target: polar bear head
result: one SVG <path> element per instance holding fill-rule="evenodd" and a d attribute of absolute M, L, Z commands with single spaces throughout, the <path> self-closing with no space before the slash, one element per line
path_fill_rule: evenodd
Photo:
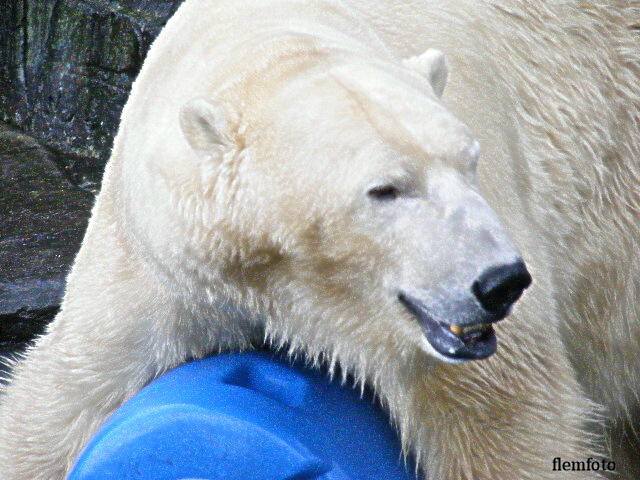
<path fill-rule="evenodd" d="M 496 351 L 496 337 L 490 324 L 503 318 L 531 280 L 516 248 L 477 188 L 476 169 L 480 148 L 468 129 L 439 101 L 448 75 L 442 53 L 431 50 L 400 65 L 361 59 L 318 64 L 283 73 L 259 94 L 198 98 L 185 105 L 180 116 L 183 134 L 199 166 L 193 181 L 201 190 L 188 194 L 196 206 L 192 211 L 189 251 L 201 251 L 203 283 L 217 284 L 217 298 L 247 313 L 264 325 L 267 336 L 322 356 L 328 349 L 341 358 L 379 349 L 419 350 L 448 363 L 485 358 Z"/>

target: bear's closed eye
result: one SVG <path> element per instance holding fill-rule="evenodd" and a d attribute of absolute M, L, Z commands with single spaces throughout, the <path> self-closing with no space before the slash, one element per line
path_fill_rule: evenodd
<path fill-rule="evenodd" d="M 375 187 L 368 191 L 368 195 L 376 200 L 380 200 L 387 201 L 396 199 L 399 195 L 399 190 L 395 186 L 391 185 L 385 185 L 381 186 Z"/>

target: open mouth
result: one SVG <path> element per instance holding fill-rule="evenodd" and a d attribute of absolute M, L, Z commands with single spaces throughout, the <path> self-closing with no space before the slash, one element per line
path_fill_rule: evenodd
<path fill-rule="evenodd" d="M 497 339 L 491 323 L 460 324 L 439 322 L 433 319 L 422 304 L 417 300 L 401 292 L 398 297 L 401 302 L 418 320 L 428 342 L 438 353 L 453 360 L 477 360 L 489 357 L 497 351 Z M 490 322 L 498 320 L 500 318 L 492 318 Z"/>

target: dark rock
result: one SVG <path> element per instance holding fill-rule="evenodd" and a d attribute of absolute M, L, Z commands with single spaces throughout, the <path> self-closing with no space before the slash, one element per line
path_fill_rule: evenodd
<path fill-rule="evenodd" d="M 34 339 L 34 337 L 43 333 L 47 325 L 55 316 L 59 310 L 59 306 L 53 306 L 43 309 L 34 311 L 22 310 L 10 315 L 0 315 L 0 351 L 7 350 L 12 346 L 19 348 L 26 343 Z"/>
<path fill-rule="evenodd" d="M 0 117 L 27 132 L 44 145 L 60 153 L 56 158 L 75 184 L 96 191 L 119 121 L 119 117 L 132 83 L 153 40 L 183 0 L 61 0 L 49 1 L 27 0 L 4 0 L 0 9 Z"/>
<path fill-rule="evenodd" d="M 62 296 L 65 278 L 82 239 L 93 201 L 92 195 L 72 185 L 58 169 L 52 154 L 30 137 L 0 125 L 0 344 L 26 341 L 41 332 L 46 322 L 54 316 Z"/>
<path fill-rule="evenodd" d="M 93 198 L 87 191 L 96 192 L 131 85 L 153 40 L 183 0 L 2 0 L 0 7 L 0 119 L 17 127 L 26 135 L 0 124 L 0 378 L 3 370 L 1 359 L 9 352 L 17 351 L 42 331 L 58 310 L 67 273 L 82 239 Z"/>

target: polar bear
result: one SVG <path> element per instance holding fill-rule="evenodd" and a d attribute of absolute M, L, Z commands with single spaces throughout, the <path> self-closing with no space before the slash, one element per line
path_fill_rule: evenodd
<path fill-rule="evenodd" d="M 625 15 L 597 2 L 543 4 L 534 0 L 409 0 L 400 3 L 374 0 L 186 0 L 158 37 L 131 92 L 83 244 L 70 273 L 61 312 L 16 366 L 0 407 L 0 479 L 62 479 L 85 442 L 113 410 L 155 377 L 190 359 L 266 343 L 349 372 L 357 383 L 370 385 L 388 410 L 406 452 L 414 455 L 421 470 L 432 480 L 600 479 L 598 471 L 553 471 L 553 458 L 582 461 L 599 453 L 585 422 L 596 417 L 596 405 L 584 395 L 570 365 L 581 356 L 578 346 L 565 351 L 562 334 L 571 345 L 571 318 L 582 313 L 587 327 L 605 320 L 593 316 L 607 299 L 581 303 L 593 288 L 601 297 L 610 284 L 590 279 L 594 263 L 615 282 L 617 267 L 637 244 L 637 191 L 623 188 L 636 178 L 638 108 L 637 69 Z M 622 275 L 637 275 L 637 262 L 631 262 Z M 621 289 L 628 303 L 636 291 Z"/>

